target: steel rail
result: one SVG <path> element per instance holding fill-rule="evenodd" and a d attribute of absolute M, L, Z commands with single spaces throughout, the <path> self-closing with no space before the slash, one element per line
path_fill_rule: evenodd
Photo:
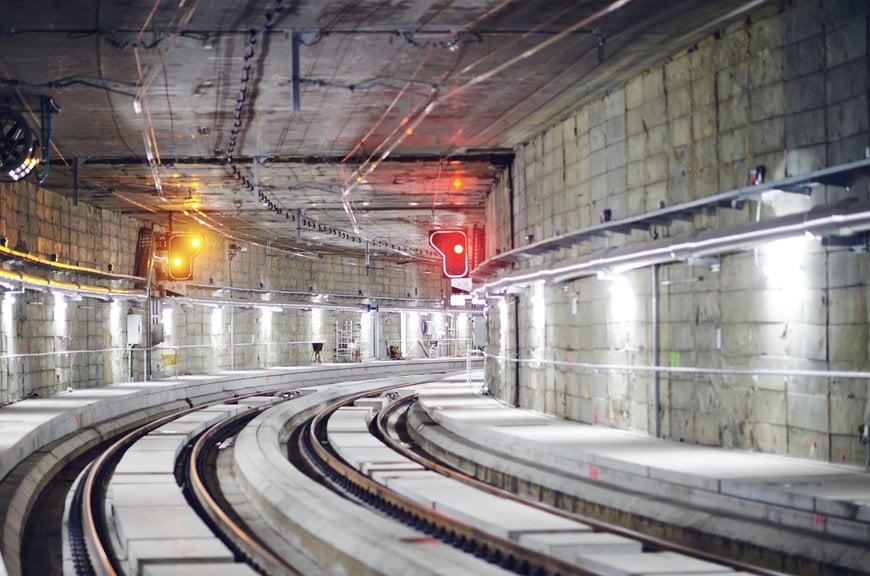
<path fill-rule="evenodd" d="M 230 435 L 226 432 L 244 421 L 253 419 L 267 409 L 288 400 L 281 399 L 223 420 L 200 435 L 192 446 L 186 473 L 187 484 L 201 509 L 211 520 L 214 528 L 218 529 L 226 541 L 252 563 L 271 575 L 302 576 L 300 572 L 263 544 L 235 521 L 215 500 L 204 479 L 205 467 L 208 454 L 216 445 L 218 438 L 222 440 Z"/>
<path fill-rule="evenodd" d="M 227 399 L 205 403 L 195 407 L 184 409 L 156 420 L 124 434 L 122 438 L 115 442 L 94 461 L 79 486 L 82 496 L 82 538 L 89 557 L 93 573 L 97 576 L 117 576 L 124 573 L 119 560 L 114 556 L 107 531 L 107 521 L 105 517 L 104 491 L 108 479 L 124 452 L 136 441 L 152 431 L 185 415 L 213 405 L 224 403 Z M 255 392 L 231 398 L 235 400 L 256 396 L 262 396 L 265 392 Z"/>
<path fill-rule="evenodd" d="M 374 427 L 380 439 L 392 449 L 427 468 L 491 494 L 566 518 L 588 524 L 596 531 L 612 533 L 639 541 L 646 547 L 670 551 L 726 566 L 742 572 L 749 572 L 764 576 L 781 576 L 780 572 L 757 567 L 676 544 L 616 525 L 605 522 L 583 515 L 569 512 L 532 500 L 525 498 L 507 490 L 488 484 L 453 467 L 423 456 L 404 445 L 389 433 L 388 422 L 392 414 L 407 407 L 418 398 L 413 394 L 397 400 L 380 411 Z"/>
<path fill-rule="evenodd" d="M 594 576 L 593 572 L 587 571 L 552 557 L 521 547 L 513 542 L 488 533 L 416 502 L 383 486 L 358 471 L 332 452 L 323 440 L 323 431 L 329 417 L 340 408 L 349 405 L 357 399 L 374 396 L 370 391 L 335 403 L 320 412 L 309 421 L 307 434 L 303 433 L 304 447 L 313 462 L 335 486 L 341 486 L 341 491 L 349 494 L 355 500 L 369 505 L 443 542 L 519 574 L 553 575 L 570 574 Z"/>

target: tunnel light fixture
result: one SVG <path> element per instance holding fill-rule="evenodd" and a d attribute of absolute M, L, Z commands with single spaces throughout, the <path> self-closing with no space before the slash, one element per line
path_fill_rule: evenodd
<path fill-rule="evenodd" d="M 21 114 L 7 107 L 0 107 L 0 178 L 12 182 L 16 182 L 26 177 L 36 166 L 39 162 L 39 142 L 36 136 Z"/>

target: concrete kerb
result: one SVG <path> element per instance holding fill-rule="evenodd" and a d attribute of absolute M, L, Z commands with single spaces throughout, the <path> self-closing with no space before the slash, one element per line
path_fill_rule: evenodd
<path fill-rule="evenodd" d="M 317 563 L 337 574 L 424 574 L 503 573 L 498 569 L 482 561 L 478 567 L 466 568 L 468 559 L 451 548 L 415 544 L 422 534 L 350 502 L 327 488 L 313 482 L 288 461 L 286 441 L 292 428 L 338 398 L 375 388 L 372 383 L 349 383 L 297 399 L 268 411 L 251 422 L 237 437 L 233 454 L 233 472 L 240 487 L 258 511 L 296 547 L 308 551 Z"/>
<path fill-rule="evenodd" d="M 870 551 L 863 545 L 821 540 L 806 531 L 803 525 L 797 525 L 798 531 L 779 528 L 767 522 L 782 520 L 783 511 L 757 502 L 756 513 L 750 514 L 751 503 L 727 495 L 713 494 L 722 501 L 716 507 L 730 513 L 739 510 L 747 514 L 747 520 L 729 515 L 721 516 L 710 512 L 710 493 L 689 486 L 669 485 L 668 501 L 655 497 L 665 486 L 661 480 L 625 475 L 617 471 L 601 470 L 597 480 L 588 479 L 580 470 L 558 466 L 542 454 L 551 454 L 546 447 L 522 445 L 513 452 L 495 452 L 489 442 L 489 435 L 475 434 L 473 441 L 469 439 L 462 424 L 446 418 L 436 419 L 418 404 L 408 414 L 408 424 L 415 441 L 425 449 L 444 458 L 467 473 L 505 487 L 519 487 L 519 493 L 535 499 L 544 496 L 545 503 L 577 501 L 591 503 L 590 510 L 597 514 L 607 510 L 614 510 L 608 515 L 631 521 L 636 528 L 651 527 L 655 534 L 669 530 L 678 537 L 695 534 L 690 538 L 705 543 L 704 549 L 714 551 L 718 548 L 731 551 L 764 547 L 779 552 L 787 558 L 807 558 L 826 564 L 858 568 L 862 574 L 870 559 Z M 852 542 L 859 543 L 870 539 L 870 526 L 850 521 Z M 678 502 L 700 507 L 689 510 Z M 622 478 L 622 482 L 611 483 L 607 480 Z M 644 497 L 647 487 L 652 497 Z M 524 454 L 521 460 L 513 454 Z M 813 514 L 805 514 L 810 522 Z M 605 516 L 604 521 L 615 521 Z M 578 511 L 586 505 L 579 504 Z M 721 541 L 711 541 L 710 536 Z"/>
<path fill-rule="evenodd" d="M 58 394 L 44 399 L 29 399 L 0 408 L 0 477 L 4 483 L 16 467 L 31 455 L 64 437 L 94 428 L 98 430 L 94 444 L 129 425 L 131 419 L 137 421 L 150 416 L 136 413 L 157 409 L 155 413 L 166 413 L 188 407 L 188 403 L 201 404 L 214 400 L 225 400 L 248 393 L 271 392 L 297 386 L 328 383 L 367 376 L 370 370 L 392 372 L 420 370 L 421 363 L 434 371 L 465 368 L 465 360 L 443 360 L 431 362 L 375 363 L 339 365 L 321 365 L 314 367 L 294 367 L 182 377 L 178 379 L 119 384 Z M 48 467 L 54 472 L 49 476 L 42 473 L 37 481 L 23 480 L 8 497 L 6 508 L 1 512 L 4 519 L 4 556 L 15 550 L 16 557 L 12 564 L 17 567 L 20 561 L 17 555 L 23 523 L 39 491 L 72 455 L 59 456 L 54 448 L 52 452 L 55 463 Z M 79 453 L 88 448 L 73 440 L 70 445 L 59 444 L 59 450 Z M 17 413 L 34 414 L 45 410 L 45 417 L 41 419 L 19 417 Z M 9 574 L 6 559 L 0 555 L 0 576 Z M 14 527 L 7 526 L 10 514 L 17 519 Z"/>

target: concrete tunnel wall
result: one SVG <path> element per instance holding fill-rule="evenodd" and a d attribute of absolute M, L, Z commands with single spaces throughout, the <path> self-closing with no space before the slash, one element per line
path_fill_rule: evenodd
<path fill-rule="evenodd" d="M 144 378 L 144 359 L 140 345 L 131 352 L 127 345 L 127 315 L 137 316 L 158 326 L 163 336 L 151 356 L 152 378 L 221 371 L 310 364 L 312 359 L 311 341 L 325 341 L 323 361 L 333 362 L 337 328 L 348 326 L 361 348 L 360 361 L 386 357 L 386 343 L 402 344 L 405 357 L 423 357 L 415 341 L 440 338 L 443 352 L 462 354 L 470 336 L 470 316 L 410 312 L 295 309 L 272 310 L 259 294 L 199 293 L 199 297 L 251 299 L 251 306 L 226 307 L 174 302 L 165 293 L 191 294 L 185 282 L 162 282 L 151 311 L 142 300 L 84 298 L 78 299 L 53 293 L 48 286 L 22 291 L 12 282 L 6 282 L 0 298 L 0 406 L 33 395 L 45 396 L 72 388 L 79 389 Z M 399 298 L 440 299 L 449 288 L 434 265 L 414 263 L 399 265 L 373 256 L 369 269 L 362 258 L 340 257 L 304 258 L 250 244 L 230 258 L 230 245 L 238 242 L 207 233 L 205 247 L 194 262 L 195 283 L 216 286 L 336 294 L 359 294 Z M 79 203 L 39 187 L 30 179 L 14 184 L 0 183 L 0 233 L 9 248 L 41 259 L 94 269 L 121 275 L 134 275 L 138 232 L 144 223 L 116 212 Z M 25 263 L 20 259 L 6 257 L 3 268 L 14 276 L 20 273 L 47 280 L 123 290 L 142 286 L 134 280 L 105 278 Z M 424 336 L 421 329 L 422 319 L 427 317 L 434 331 Z M 448 328 L 456 342 L 447 350 L 443 337 Z M 377 323 L 378 342 L 371 342 L 371 325 Z M 155 233 L 166 231 L 157 225 Z"/>
<path fill-rule="evenodd" d="M 605 208 L 615 220 L 746 186 L 751 168 L 764 164 L 768 181 L 863 159 L 870 155 L 868 127 L 868 3 L 851 0 L 775 2 L 600 95 L 517 149 L 517 160 L 489 199 L 488 221 L 501 224 L 487 229 L 490 255 L 597 224 Z M 718 269 L 681 263 L 661 266 L 659 281 L 660 366 L 708 369 L 708 373 L 661 373 L 661 435 L 675 440 L 863 465 L 867 448 L 859 443 L 858 426 L 865 420 L 870 366 L 870 316 L 867 309 L 868 255 L 797 238 L 722 257 Z M 643 370 L 654 365 L 651 267 L 610 279 L 585 278 L 554 285 L 534 285 L 490 302 L 488 378 L 494 393 L 505 400 L 574 420 L 654 434 L 653 372 Z M 814 205 L 833 204 L 846 197 L 868 198 L 867 177 L 847 189 L 819 186 L 808 196 L 780 193 L 737 210 L 722 208 L 687 221 L 595 240 L 534 259 L 533 264 L 553 265 L 610 246 L 648 241 L 694 229 L 714 228 L 807 210 Z M 861 377 L 823 376 L 826 371 L 864 372 Z M 789 374 L 761 374 L 753 370 L 793 371 Z"/>

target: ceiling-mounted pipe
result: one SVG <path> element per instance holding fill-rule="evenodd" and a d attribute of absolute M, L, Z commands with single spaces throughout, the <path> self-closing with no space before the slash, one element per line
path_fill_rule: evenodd
<path fill-rule="evenodd" d="M 4 285 L 9 284 L 22 289 L 27 288 L 38 291 L 56 291 L 70 296 L 77 295 L 104 300 L 117 298 L 122 299 L 143 299 L 147 296 L 143 290 L 131 290 L 87 285 L 70 282 L 63 282 L 14 271 L 0 270 L 0 281 Z"/>
<path fill-rule="evenodd" d="M 482 286 L 479 291 L 488 294 L 503 291 L 510 287 L 543 281 L 558 283 L 603 272 L 619 273 L 638 268 L 745 250 L 777 240 L 807 235 L 815 237 L 848 237 L 870 230 L 870 200 L 848 199 L 836 205 L 819 206 L 804 213 L 794 214 L 759 222 L 752 222 L 724 228 L 695 231 L 655 241 L 607 248 L 564 263 L 531 269 L 497 279 Z"/>

